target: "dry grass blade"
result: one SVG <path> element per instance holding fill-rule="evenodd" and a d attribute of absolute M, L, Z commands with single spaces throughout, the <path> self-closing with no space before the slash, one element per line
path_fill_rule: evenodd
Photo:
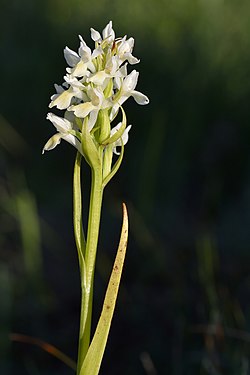
<path fill-rule="evenodd" d="M 69 367 L 74 370 L 76 370 L 76 363 L 70 358 L 68 356 L 52 345 L 46 342 L 34 337 L 16 333 L 11 333 L 9 336 L 11 341 L 13 341 L 25 343 L 38 346 L 39 347 L 51 355 L 55 357 L 66 364 Z"/>

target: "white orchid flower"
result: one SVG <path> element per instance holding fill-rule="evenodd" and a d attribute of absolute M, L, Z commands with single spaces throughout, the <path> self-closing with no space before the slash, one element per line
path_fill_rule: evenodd
<path fill-rule="evenodd" d="M 69 87 L 69 89 L 63 91 L 59 94 L 56 94 L 51 97 L 52 100 L 50 104 L 49 103 L 49 108 L 51 108 L 55 106 L 59 109 L 66 109 L 71 103 L 71 101 L 75 94 L 75 91 L 73 87 Z"/>
<path fill-rule="evenodd" d="M 99 111 L 99 110 L 107 108 L 111 105 L 109 101 L 105 99 L 103 92 L 98 88 L 93 88 L 90 86 L 87 91 L 87 94 L 90 100 L 86 102 L 78 104 L 79 105 L 73 105 L 68 108 L 69 111 L 73 111 L 76 117 L 80 118 L 84 118 L 89 115 L 89 119 L 88 124 L 89 130 L 92 130 L 96 122 Z"/>
<path fill-rule="evenodd" d="M 115 33 L 112 26 L 112 21 L 110 21 L 103 30 L 102 33 L 102 37 L 99 32 L 92 28 L 90 29 L 91 31 L 91 37 L 93 41 L 100 43 L 103 41 L 105 41 L 109 43 L 113 43 L 115 39 Z"/>
<path fill-rule="evenodd" d="M 127 36 L 124 36 L 122 39 L 116 42 L 117 44 L 117 56 L 118 56 L 120 60 L 120 64 L 127 60 L 131 65 L 137 64 L 141 61 L 132 55 L 132 51 L 134 46 L 134 38 L 132 38 L 132 37 L 127 40 L 126 41 Z"/>
<path fill-rule="evenodd" d="M 138 91 L 134 90 L 137 84 L 138 80 L 139 73 L 135 70 L 133 70 L 128 76 L 123 79 L 120 89 L 121 99 L 120 97 L 119 102 L 120 106 L 128 97 L 132 96 L 138 104 L 143 105 L 148 104 L 149 100 L 147 96 Z"/>
<path fill-rule="evenodd" d="M 66 118 L 62 118 L 53 114 L 54 113 L 48 113 L 47 115 L 47 119 L 52 122 L 58 132 L 58 133 L 55 134 L 48 140 L 43 149 L 42 152 L 51 150 L 55 148 L 61 141 L 61 139 L 63 139 L 74 146 L 80 153 L 82 153 L 81 144 L 77 137 L 72 134 L 74 130 L 73 128 L 73 124 L 68 120 Z"/>
<path fill-rule="evenodd" d="M 59 109 L 64 109 L 68 108 L 71 104 L 73 96 L 74 97 L 82 100 L 85 98 L 83 90 L 84 89 L 84 85 L 73 76 L 68 74 L 64 77 L 66 83 L 62 84 L 67 87 L 69 88 L 64 90 L 63 86 L 56 85 L 57 94 L 54 94 L 51 98 L 51 102 L 49 105 L 50 109 L 51 108 L 55 106 Z"/>
<path fill-rule="evenodd" d="M 128 141 L 129 137 L 128 138 L 128 134 L 132 126 L 133 125 L 128 125 L 124 131 L 121 138 L 116 141 L 112 144 L 113 148 L 113 153 L 117 155 L 120 155 L 120 152 L 117 151 L 117 147 L 121 147 L 123 143 L 124 146 Z M 122 125 L 122 122 L 119 123 L 113 128 L 111 130 L 110 136 L 112 136 L 119 130 Z"/>
<path fill-rule="evenodd" d="M 139 74 L 140 73 L 135 70 L 132 71 L 132 72 L 123 79 L 117 79 L 115 80 L 117 88 L 119 90 L 113 99 L 114 104 L 112 108 L 110 118 L 111 116 L 111 120 L 114 118 L 120 106 L 131 96 L 134 98 L 137 103 L 141 105 L 145 105 L 149 103 L 149 100 L 147 96 L 138 91 L 134 90 L 137 84 Z"/>
<path fill-rule="evenodd" d="M 119 79 L 124 78 L 127 76 L 127 63 L 123 64 L 120 68 L 120 65 L 121 61 L 117 55 L 114 56 L 109 56 L 106 60 L 105 72 L 109 75 L 109 77 L 113 79 L 113 84 L 114 88 L 117 88 L 121 86 L 119 82 L 122 81 Z M 116 82 L 118 79 L 118 84 L 116 84 Z"/>
<path fill-rule="evenodd" d="M 66 68 L 67 72 L 71 74 L 76 77 L 80 77 L 84 76 L 87 72 L 89 69 L 92 73 L 96 71 L 95 63 L 94 65 L 93 60 L 103 52 L 101 48 L 99 47 L 95 49 L 94 50 L 92 54 L 91 49 L 87 46 L 87 45 L 81 36 L 79 35 L 80 42 L 80 46 L 78 50 L 78 54 L 74 51 L 70 49 L 67 46 L 64 50 L 64 53 L 65 59 L 68 64 L 71 68 Z"/>

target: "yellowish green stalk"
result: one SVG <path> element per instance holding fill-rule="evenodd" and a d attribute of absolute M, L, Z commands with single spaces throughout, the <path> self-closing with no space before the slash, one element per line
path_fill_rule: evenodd
<path fill-rule="evenodd" d="M 94 274 L 96 256 L 99 233 L 101 211 L 103 191 L 102 176 L 102 168 L 92 168 L 92 175 L 91 190 L 89 212 L 87 236 L 85 252 L 85 273 L 81 283 L 82 291 L 81 305 L 80 328 L 77 373 L 78 375 L 90 344 L 91 323 L 92 311 L 93 288 Z"/>

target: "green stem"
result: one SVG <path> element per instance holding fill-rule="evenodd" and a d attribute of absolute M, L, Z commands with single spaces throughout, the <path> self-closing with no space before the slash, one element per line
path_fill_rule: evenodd
<path fill-rule="evenodd" d="M 80 326 L 79 344 L 78 353 L 77 374 L 79 374 L 80 370 L 88 349 L 90 342 L 91 324 L 92 310 L 93 288 L 94 274 L 96 255 L 99 233 L 101 211 L 103 191 L 102 183 L 103 183 L 101 168 L 92 169 L 91 190 L 89 212 L 87 239 L 85 253 L 85 274 L 81 281 L 82 293 L 81 307 Z"/>

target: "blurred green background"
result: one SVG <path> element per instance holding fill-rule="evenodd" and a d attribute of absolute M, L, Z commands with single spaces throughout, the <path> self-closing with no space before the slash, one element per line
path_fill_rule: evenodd
<path fill-rule="evenodd" d="M 90 46 L 89 27 L 101 30 L 112 18 L 117 37 L 126 35 L 135 37 L 134 55 L 142 60 L 135 68 L 141 72 L 137 89 L 150 97 L 150 105 L 141 108 L 130 99 L 125 105 L 128 121 L 133 125 L 122 168 L 106 189 L 103 209 L 101 235 L 97 265 L 94 323 L 98 318 L 119 235 L 121 219 L 121 201 L 127 202 L 130 216 L 130 240 L 118 303 L 100 375 L 172 375 L 207 374 L 250 375 L 249 355 L 250 351 L 250 147 L 249 105 L 250 95 L 250 3 L 246 0 L 129 0 L 125 1 L 95 0 L 89 2 L 82 0 L 0 0 L 1 96 L 0 113 L 0 375 L 23 375 L 73 374 L 72 370 L 34 345 L 11 341 L 9 334 L 15 332 L 37 337 L 56 346 L 71 357 L 76 359 L 80 296 L 78 266 L 72 227 L 72 178 L 75 150 L 64 142 L 54 151 L 41 155 L 42 146 L 54 132 L 53 126 L 45 120 L 50 96 L 54 93 L 53 83 L 62 83 L 66 65 L 62 54 L 65 44 L 76 51 L 80 33 Z M 87 166 L 84 170 L 85 207 L 88 201 L 89 172 Z"/>

